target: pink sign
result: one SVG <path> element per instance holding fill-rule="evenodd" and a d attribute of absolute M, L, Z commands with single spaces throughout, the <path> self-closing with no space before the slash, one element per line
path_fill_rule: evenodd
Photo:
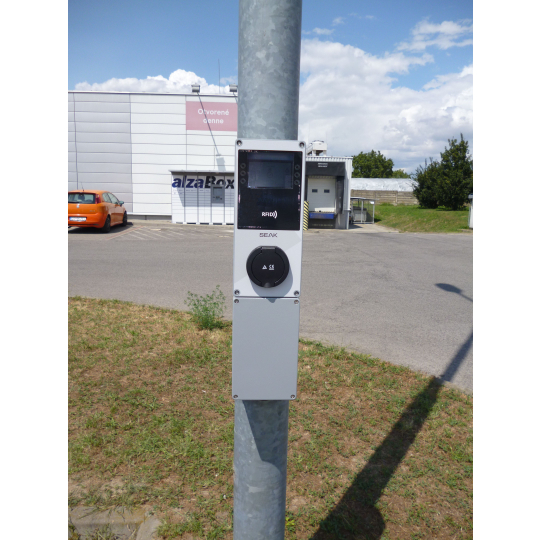
<path fill-rule="evenodd" d="M 237 131 L 237 103 L 212 102 L 186 101 L 186 130 L 211 131 Z"/>

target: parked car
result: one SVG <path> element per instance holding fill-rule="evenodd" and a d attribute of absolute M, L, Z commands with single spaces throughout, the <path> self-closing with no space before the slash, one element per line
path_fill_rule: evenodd
<path fill-rule="evenodd" d="M 127 222 L 127 213 L 123 205 L 125 203 L 117 199 L 115 195 L 109 192 L 100 190 L 74 190 L 68 192 L 68 226 L 87 227 L 92 227 L 101 229 L 105 233 L 109 232 L 111 226 L 118 225 L 126 226 Z"/>

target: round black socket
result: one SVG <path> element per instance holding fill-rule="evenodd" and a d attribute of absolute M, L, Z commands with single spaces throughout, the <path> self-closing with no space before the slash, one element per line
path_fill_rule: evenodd
<path fill-rule="evenodd" d="M 283 250 L 275 246 L 259 246 L 252 251 L 248 258 L 246 265 L 247 272 L 251 280 L 257 285 L 266 288 L 272 288 L 282 283 L 286 278 L 289 272 L 290 268 L 288 257 Z"/>

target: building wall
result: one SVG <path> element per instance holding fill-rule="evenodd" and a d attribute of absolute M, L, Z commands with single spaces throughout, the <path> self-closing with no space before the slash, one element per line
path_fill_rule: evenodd
<path fill-rule="evenodd" d="M 78 93 L 70 91 L 68 98 L 68 189 L 102 189 L 109 190 L 126 203 L 125 206 L 129 213 L 133 209 L 131 132 L 130 131 L 131 122 L 129 94 Z"/>
<path fill-rule="evenodd" d="M 186 162 L 185 95 L 151 94 L 131 94 L 132 179 L 133 185 L 133 213 L 148 215 L 171 215 L 171 200 L 170 169 L 185 170 Z"/>
<path fill-rule="evenodd" d="M 383 203 L 390 203 L 396 205 L 400 204 L 411 205 L 415 205 L 419 204 L 413 193 L 409 191 L 372 190 L 361 190 L 351 189 L 350 197 L 362 197 L 376 200 L 378 204 Z"/>
<path fill-rule="evenodd" d="M 191 173 L 204 172 L 234 172 L 234 145 L 237 135 L 236 131 L 186 129 L 186 102 L 213 103 L 237 103 L 234 96 L 175 94 L 68 92 L 68 189 L 107 189 L 126 202 L 125 207 L 131 215 L 171 215 L 171 171 Z"/>

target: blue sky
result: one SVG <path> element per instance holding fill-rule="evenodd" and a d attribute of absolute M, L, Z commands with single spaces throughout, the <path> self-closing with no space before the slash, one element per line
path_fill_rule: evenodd
<path fill-rule="evenodd" d="M 399 1 L 303 0 L 300 133 L 303 138 L 328 140 L 330 154 L 350 155 L 373 148 L 392 158 L 396 168 L 402 167 L 411 172 L 428 157 L 438 158 L 449 137 L 459 137 L 461 131 L 472 147 L 472 31 L 473 1 L 443 2 L 433 0 Z M 218 92 L 218 60 L 220 65 L 222 92 L 228 83 L 237 81 L 238 1 L 136 0 L 94 1 L 69 0 L 69 89 L 137 91 L 188 91 L 192 82 L 200 82 L 203 92 Z M 323 88 L 328 80 L 334 81 L 331 94 Z"/>

